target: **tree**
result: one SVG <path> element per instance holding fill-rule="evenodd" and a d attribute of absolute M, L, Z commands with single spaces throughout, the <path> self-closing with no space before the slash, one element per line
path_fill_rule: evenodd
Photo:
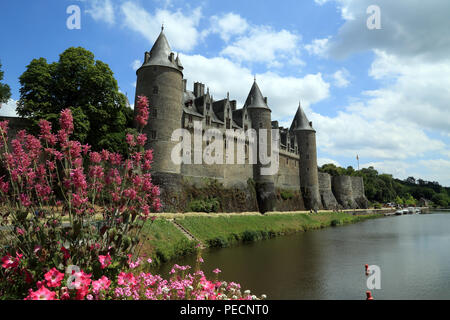
<path fill-rule="evenodd" d="M 0 104 L 3 103 L 7 103 L 11 96 L 10 88 L 9 85 L 5 84 L 4 84 L 0 82 Z M 1 69 L 2 65 L 0 61 L 0 81 L 3 80 L 4 73 Z"/>
<path fill-rule="evenodd" d="M 93 53 L 81 47 L 76 48 L 71 47 L 61 54 L 58 62 L 48 64 L 45 58 L 33 59 L 19 79 L 21 86 L 17 112 L 21 116 L 34 120 L 36 130 L 38 119 L 44 119 L 50 121 L 53 125 L 57 125 L 57 118 L 62 109 L 71 108 L 74 120 L 75 134 L 74 138 L 84 143 L 90 144 L 94 150 L 105 149 L 118 152 L 126 152 L 127 148 L 123 141 L 128 128 L 132 127 L 133 111 L 129 106 L 125 95 L 119 92 L 118 85 L 109 66 L 103 62 L 95 59 Z"/>

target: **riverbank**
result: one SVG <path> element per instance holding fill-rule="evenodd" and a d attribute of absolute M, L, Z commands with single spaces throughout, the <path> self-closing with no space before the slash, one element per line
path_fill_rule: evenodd
<path fill-rule="evenodd" d="M 145 226 L 143 233 L 143 246 L 141 252 L 152 258 L 157 264 L 171 260 L 184 255 L 195 253 L 197 243 L 201 242 L 205 247 L 218 247 L 222 248 L 237 245 L 241 243 L 257 241 L 285 235 L 333 226 L 337 226 L 385 216 L 386 209 L 374 210 L 349 210 L 342 212 L 323 211 L 313 215 L 308 212 L 275 212 L 262 215 L 257 213 L 219 214 L 192 213 L 186 214 L 162 214 L 153 224 Z M 193 236 L 197 241 L 190 240 L 173 223 L 173 219 Z"/>

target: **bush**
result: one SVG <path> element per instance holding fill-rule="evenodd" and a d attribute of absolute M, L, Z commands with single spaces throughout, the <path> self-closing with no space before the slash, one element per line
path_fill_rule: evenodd
<path fill-rule="evenodd" d="M 215 198 L 211 198 L 213 199 L 199 200 L 192 200 L 189 204 L 189 211 L 196 212 L 204 212 L 209 213 L 213 212 L 215 213 L 219 212 L 220 205 L 219 201 Z"/>
<path fill-rule="evenodd" d="M 293 198 L 294 197 L 294 193 L 292 191 L 288 190 L 283 190 L 280 192 L 280 196 L 281 196 L 283 200 L 288 200 Z"/>
<path fill-rule="evenodd" d="M 0 159 L 3 167 L 7 168 L 8 173 L 0 178 L 0 198 L 4 208 L 1 221 L 2 235 L 7 247 L 1 247 L 2 265 L 0 272 L 0 296 L 24 297 L 33 284 L 52 268 L 64 270 L 71 264 L 95 276 L 103 275 L 114 277 L 127 262 L 137 247 L 141 229 L 151 213 L 160 210 L 159 188 L 153 185 L 150 172 L 153 155 L 151 150 L 144 151 L 146 136 L 142 134 L 126 136 L 131 156 L 124 160 L 120 154 L 108 152 L 91 152 L 89 146 L 70 139 L 74 127 L 71 110 L 62 110 L 59 121 L 61 129 L 55 135 L 48 121 L 40 120 L 40 134 L 37 138 L 23 130 L 18 132 L 16 138 L 8 141 L 8 121 L 0 122 L 0 135 L 4 143 L 0 148 Z M 142 129 L 148 119 L 148 100 L 139 96 L 136 121 Z"/>

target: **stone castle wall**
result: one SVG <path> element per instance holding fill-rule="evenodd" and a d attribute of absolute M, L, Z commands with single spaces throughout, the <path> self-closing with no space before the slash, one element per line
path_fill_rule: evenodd
<path fill-rule="evenodd" d="M 333 176 L 332 179 L 332 189 L 337 201 L 345 208 L 349 208 L 354 209 L 359 208 L 353 196 L 352 181 L 350 176 Z"/>
<path fill-rule="evenodd" d="M 351 178 L 352 190 L 353 196 L 360 209 L 367 209 L 368 207 L 368 201 L 365 195 L 363 177 L 353 176 L 349 178 Z"/>
<path fill-rule="evenodd" d="M 319 172 L 318 174 L 319 184 L 319 190 L 322 202 L 324 209 L 331 210 L 333 210 L 339 208 L 340 206 L 335 197 L 332 191 L 332 185 L 331 180 L 332 180 L 330 175 L 326 173 Z"/>

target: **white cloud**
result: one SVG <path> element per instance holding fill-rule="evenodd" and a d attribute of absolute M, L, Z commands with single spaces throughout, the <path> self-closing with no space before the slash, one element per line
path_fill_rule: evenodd
<path fill-rule="evenodd" d="M 173 50 L 179 50 L 190 51 L 196 46 L 200 38 L 200 34 L 197 28 L 202 15 L 200 7 L 189 11 L 171 11 L 164 9 L 156 9 L 154 13 L 150 13 L 134 2 L 128 1 L 121 5 L 121 10 L 124 16 L 124 25 L 128 28 L 139 33 L 153 45 L 155 40 L 161 29 L 161 24 L 165 25 L 164 31 L 170 42 Z"/>
<path fill-rule="evenodd" d="M 311 55 L 316 55 L 320 57 L 325 57 L 328 49 L 329 43 L 329 38 L 325 38 L 321 39 L 316 39 L 312 41 L 313 42 L 304 46 L 307 52 Z"/>
<path fill-rule="evenodd" d="M 18 116 L 16 113 L 16 105 L 17 101 L 12 99 L 10 99 L 6 104 L 2 104 L 0 110 L 0 116 L 16 117 Z"/>
<path fill-rule="evenodd" d="M 326 158 L 319 158 L 317 159 L 318 165 L 318 166 L 322 166 L 326 164 L 333 164 L 339 167 L 342 167 L 339 162 L 336 161 L 332 159 Z"/>
<path fill-rule="evenodd" d="M 89 8 L 85 11 L 95 20 L 98 21 L 102 21 L 107 23 L 111 25 L 115 23 L 115 15 L 113 6 L 110 0 L 92 0 L 87 2 L 89 4 Z"/>
<path fill-rule="evenodd" d="M 181 55 L 181 60 L 185 68 L 184 71 L 185 78 L 188 79 L 188 88 L 192 89 L 193 82 L 198 81 L 205 83 L 210 89 L 211 93 L 217 101 L 226 97 L 227 92 L 230 92 L 230 98 L 238 100 L 238 107 L 242 107 L 253 83 L 253 75 L 250 69 L 243 66 L 224 57 L 207 58 L 200 55 Z M 327 98 L 329 94 L 330 85 L 323 78 L 321 73 L 313 74 L 309 74 L 303 77 L 284 77 L 270 71 L 257 75 L 257 82 L 261 90 L 263 95 L 268 97 L 268 103 L 272 111 L 272 120 L 291 121 L 297 109 L 299 100 L 302 100 L 302 105 L 307 106 Z"/>
<path fill-rule="evenodd" d="M 441 185 L 450 186 L 450 161 L 443 159 L 430 159 L 426 160 L 421 160 L 410 163 L 402 161 L 382 161 L 365 163 L 361 167 L 368 168 L 366 167 L 372 166 L 380 173 L 392 174 L 395 178 L 404 179 L 411 176 L 415 177 L 416 179 L 420 178 L 427 181 L 439 181 Z"/>
<path fill-rule="evenodd" d="M 449 30 L 448 17 L 450 10 L 450 2 L 446 0 L 423 1 L 419 0 L 398 1 L 386 0 L 377 0 L 375 4 L 373 0 L 334 0 L 340 9 L 345 22 L 335 40 L 331 45 L 330 52 L 334 57 L 346 57 L 355 52 L 370 50 L 377 48 L 399 56 L 410 57 L 422 57 L 430 61 L 435 61 L 441 59 L 447 59 L 450 53 L 450 37 L 445 36 L 445 32 Z M 366 26 L 366 22 L 369 16 L 366 12 L 367 8 L 374 4 L 378 5 L 381 10 L 381 30 L 369 30 Z"/>
<path fill-rule="evenodd" d="M 132 70 L 136 70 L 139 69 L 142 65 L 142 61 L 138 59 L 137 59 L 133 61 L 131 65 L 131 67 L 134 69 Z"/>
<path fill-rule="evenodd" d="M 350 83 L 351 82 L 347 79 L 350 77 L 350 73 L 344 68 L 342 69 L 337 71 L 333 74 L 334 84 L 336 87 L 341 88 L 347 87 Z"/>
<path fill-rule="evenodd" d="M 439 140 L 428 137 L 420 127 L 409 124 L 401 120 L 395 121 L 391 121 L 368 119 L 357 113 L 347 112 L 339 112 L 336 117 L 330 117 L 321 115 L 313 112 L 310 117 L 317 131 L 318 148 L 330 155 L 336 155 L 345 156 L 358 154 L 362 157 L 384 159 L 407 159 L 413 157 L 417 157 L 432 152 L 437 152 L 445 148 L 445 144 Z"/>
<path fill-rule="evenodd" d="M 223 49 L 221 54 L 239 62 L 262 62 L 274 66 L 280 66 L 284 61 L 296 64 L 302 63 L 299 57 L 299 46 L 300 36 L 287 30 L 276 31 L 268 26 L 258 26 L 251 28 L 248 34 L 240 37 L 234 42 Z"/>
<path fill-rule="evenodd" d="M 211 28 L 205 32 L 205 36 L 210 33 L 215 33 L 219 34 L 222 39 L 226 42 L 228 42 L 232 36 L 239 35 L 243 34 L 249 27 L 247 21 L 239 15 L 231 12 L 230 13 L 224 14 L 220 16 L 212 16 L 210 20 Z"/>

